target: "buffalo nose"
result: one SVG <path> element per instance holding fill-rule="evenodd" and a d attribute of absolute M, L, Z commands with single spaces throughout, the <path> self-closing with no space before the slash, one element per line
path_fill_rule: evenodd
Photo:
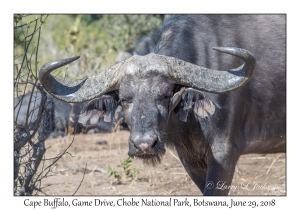
<path fill-rule="evenodd" d="M 139 150 L 143 152 L 152 148 L 156 143 L 158 139 L 159 138 L 155 135 L 147 134 L 141 135 L 143 134 L 136 134 L 138 135 L 133 135 L 131 138 L 131 140 L 135 147 Z"/>

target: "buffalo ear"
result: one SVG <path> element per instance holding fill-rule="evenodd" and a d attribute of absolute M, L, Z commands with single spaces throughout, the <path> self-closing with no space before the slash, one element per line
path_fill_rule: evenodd
<path fill-rule="evenodd" d="M 201 118 L 205 118 L 210 116 L 214 114 L 215 110 L 215 107 L 211 100 L 205 98 L 205 99 L 200 100 L 196 101 L 194 106 L 193 109 L 194 113 L 199 117 Z"/>
<path fill-rule="evenodd" d="M 99 120 L 99 118 L 103 116 L 105 113 L 105 111 L 95 110 L 88 110 L 90 111 L 83 112 L 83 113 L 79 115 L 78 122 L 84 125 L 90 124 L 88 125 L 96 124 Z"/>
<path fill-rule="evenodd" d="M 114 112 L 117 106 L 117 101 L 113 96 L 109 95 L 104 95 L 100 97 L 92 100 L 87 103 L 81 111 L 80 115 L 79 116 L 78 122 L 84 125 L 92 125 L 98 123 L 99 119 L 104 116 L 104 121 L 107 122 L 113 122 L 113 118 Z"/>
<path fill-rule="evenodd" d="M 207 98 L 205 98 L 203 93 L 200 91 L 190 88 L 186 88 L 182 94 L 180 103 L 175 107 L 174 111 L 178 118 L 183 121 L 185 122 L 187 121 L 187 117 L 189 112 L 193 112 L 196 118 L 204 118 L 209 117 L 214 114 L 215 110 L 215 106 L 211 100 Z"/>

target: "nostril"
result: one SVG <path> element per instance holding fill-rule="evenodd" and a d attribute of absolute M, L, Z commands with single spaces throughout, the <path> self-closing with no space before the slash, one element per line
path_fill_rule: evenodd
<path fill-rule="evenodd" d="M 138 149 L 138 147 L 132 140 L 131 143 L 134 147 L 136 149 Z"/>
<path fill-rule="evenodd" d="M 151 148 L 155 148 L 157 146 L 158 142 L 158 138 L 156 138 L 153 143 L 151 147 Z"/>

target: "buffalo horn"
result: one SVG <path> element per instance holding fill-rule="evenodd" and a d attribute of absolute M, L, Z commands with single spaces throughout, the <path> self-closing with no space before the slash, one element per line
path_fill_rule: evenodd
<path fill-rule="evenodd" d="M 88 101 L 90 100 L 117 89 L 116 85 L 119 79 L 120 72 L 120 68 L 124 62 L 119 63 L 106 70 L 101 72 L 95 76 L 90 78 L 86 78 L 81 80 L 75 81 L 68 81 L 52 76 L 50 73 L 58 68 L 68 64 L 74 61 L 80 57 L 76 55 L 76 57 L 64 59 L 56 61 L 51 62 L 43 65 L 39 72 L 39 79 L 43 87 L 52 95 L 59 99 L 70 103 L 74 103 Z"/>
<path fill-rule="evenodd" d="M 168 73 L 175 83 L 194 88 L 200 90 L 208 92 L 217 93 L 221 93 L 231 91 L 240 87 L 247 83 L 253 74 L 255 70 L 256 66 L 256 61 L 253 55 L 249 51 L 242 49 L 238 48 L 226 47 L 216 47 L 212 49 L 232 55 L 242 59 L 245 63 L 239 67 L 235 69 L 223 71 L 209 69 L 193 64 L 171 57 L 166 57 L 169 66 Z"/>

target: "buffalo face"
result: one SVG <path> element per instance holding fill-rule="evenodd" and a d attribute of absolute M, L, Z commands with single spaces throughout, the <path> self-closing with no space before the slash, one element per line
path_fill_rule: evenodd
<path fill-rule="evenodd" d="M 146 74 L 142 74 L 138 67 L 135 70 L 123 77 L 120 83 L 120 88 L 119 95 L 124 114 L 124 118 L 130 130 L 129 145 L 129 156 L 141 158 L 148 162 L 153 163 L 160 162 L 160 158 L 165 152 L 163 140 L 165 130 L 167 125 L 170 108 L 170 100 L 173 94 L 174 85 L 169 81 L 167 77 L 161 74 L 155 69 L 148 70 Z"/>

